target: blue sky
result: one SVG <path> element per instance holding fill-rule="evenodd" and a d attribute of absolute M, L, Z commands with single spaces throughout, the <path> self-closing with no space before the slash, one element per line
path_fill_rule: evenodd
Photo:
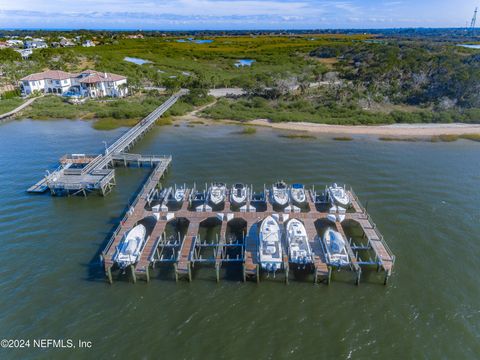
<path fill-rule="evenodd" d="M 471 19 L 475 6 L 480 5 L 480 0 L 390 0 L 384 1 L 370 0 L 138 0 L 0 0 L 0 28 L 41 28 L 144 29 L 181 30 L 194 29 L 289 29 L 332 28 L 380 28 L 403 27 L 461 27 Z"/>

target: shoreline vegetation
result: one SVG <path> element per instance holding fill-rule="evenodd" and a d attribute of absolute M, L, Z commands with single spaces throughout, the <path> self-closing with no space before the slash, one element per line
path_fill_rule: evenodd
<path fill-rule="evenodd" d="M 179 100 L 165 115 L 167 119 L 158 121 L 164 126 L 182 118 L 193 126 L 222 121 L 254 126 L 268 126 L 280 129 L 335 134 L 340 142 L 341 135 L 371 134 L 384 137 L 399 136 L 407 137 L 476 134 L 480 133 L 480 95 L 477 89 L 480 72 L 480 51 L 457 46 L 463 35 L 446 29 L 439 32 L 418 32 L 408 35 L 390 31 L 365 34 L 344 33 L 326 34 L 308 33 L 269 35 L 203 33 L 208 42 L 181 41 L 187 37 L 183 34 L 160 35 L 146 32 L 142 39 L 132 39 L 120 32 L 103 32 L 81 33 L 83 37 L 94 36 L 97 47 L 81 47 L 36 49 L 28 60 L 24 60 L 12 49 L 0 49 L 0 69 L 11 86 L 23 76 L 46 69 L 76 72 L 89 68 L 127 75 L 131 96 L 121 99 L 88 100 L 75 106 L 56 96 L 45 96 L 18 114 L 15 118 L 93 120 L 94 128 L 104 130 L 135 124 L 163 102 L 168 95 L 158 89 L 167 89 L 167 93 L 183 88 L 190 89 L 190 94 Z M 208 95 L 210 89 L 237 89 L 233 95 L 216 99 Z M 20 102 L 19 98 L 5 99 L 5 94 L 0 107 L 9 110 Z M 241 58 L 254 60 L 249 66 L 235 66 Z M 141 59 L 142 65 L 125 61 L 125 57 Z M 54 38 L 59 34 L 43 32 L 42 36 Z M 449 126 L 461 122 L 468 125 Z"/>

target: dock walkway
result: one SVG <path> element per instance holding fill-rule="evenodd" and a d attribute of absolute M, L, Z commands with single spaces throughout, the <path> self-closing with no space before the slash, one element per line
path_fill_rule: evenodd
<path fill-rule="evenodd" d="M 258 255 L 258 224 L 267 216 L 277 214 L 282 225 L 284 220 L 295 218 L 300 220 L 304 223 L 313 253 L 314 282 L 324 281 L 328 284 L 331 278 L 333 264 L 329 264 L 316 225 L 317 220 L 328 219 L 328 213 L 317 211 L 312 197 L 307 198 L 310 209 L 303 212 L 284 214 L 271 210 L 255 212 L 243 212 L 233 211 L 228 200 L 221 212 L 203 211 L 197 211 L 189 208 L 189 189 L 186 190 L 185 198 L 179 211 L 153 211 L 146 207 L 148 198 L 152 190 L 158 187 L 158 182 L 163 174 L 160 163 L 147 180 L 144 186 L 122 221 L 103 253 L 104 264 L 107 277 L 111 282 L 111 269 L 113 265 L 113 255 L 124 234 L 143 218 L 153 216 L 159 219 L 146 243 L 139 260 L 132 268 L 132 274 L 143 275 L 149 281 L 149 267 L 162 260 L 154 260 L 154 253 L 160 253 L 157 249 L 162 247 L 161 243 L 162 235 L 168 222 L 173 219 L 185 218 L 189 220 L 189 224 L 186 235 L 175 244 L 177 250 L 164 261 L 175 264 L 175 274 L 177 280 L 182 277 L 192 281 L 192 269 L 195 262 L 214 263 L 217 274 L 217 281 L 219 281 L 219 270 L 224 262 L 239 261 L 243 262 L 243 279 L 253 278 L 260 282 L 260 265 Z M 368 239 L 369 249 L 375 253 L 375 262 L 360 262 L 355 252 L 359 247 L 351 246 L 348 241 L 346 245 L 350 260 L 350 267 L 355 273 L 355 283 L 359 284 L 363 266 L 375 264 L 386 273 L 385 282 L 391 274 L 395 260 L 394 255 L 390 250 L 373 222 L 359 202 L 354 199 L 352 206 L 353 211 L 346 214 L 344 219 L 358 221 L 364 232 L 364 236 Z M 246 222 L 247 232 L 244 241 L 241 247 L 243 254 L 241 258 L 229 259 L 225 256 L 228 247 L 240 245 L 227 243 L 226 234 L 228 224 L 231 219 L 242 219 Z M 217 243 L 201 243 L 198 238 L 199 229 L 203 221 L 214 217 L 221 219 L 220 235 Z M 201 258 L 196 252 L 202 248 L 213 248 L 215 255 L 211 258 Z M 347 239 L 345 232 L 341 223 L 337 221 L 331 225 Z M 288 284 L 289 258 L 285 256 L 283 270 Z"/>
<path fill-rule="evenodd" d="M 29 106 L 37 99 L 41 97 L 42 96 L 38 97 L 31 98 L 26 101 L 22 104 L 20 105 L 16 108 L 6 113 L 2 114 L 0 114 L 0 122 L 2 122 L 18 113 L 19 112 Z"/>
<path fill-rule="evenodd" d="M 133 127 L 107 148 L 103 154 L 90 158 L 88 162 L 85 162 L 83 167 L 73 167 L 72 164 L 78 165 L 78 161 L 64 161 L 69 157 L 63 157 L 61 166 L 57 169 L 26 190 L 31 193 L 43 193 L 50 189 L 51 195 L 78 194 L 86 195 L 91 192 L 96 191 L 104 195 L 108 194 L 115 184 L 115 172 L 113 168 L 115 164 L 122 163 L 125 167 L 129 164 L 140 166 L 148 165 L 153 166 L 159 163 L 164 163 L 167 167 L 172 157 L 164 156 L 128 154 L 127 151 L 152 128 L 157 120 L 172 106 L 177 102 L 179 98 L 188 92 L 183 89 L 173 95 L 146 117 Z"/>

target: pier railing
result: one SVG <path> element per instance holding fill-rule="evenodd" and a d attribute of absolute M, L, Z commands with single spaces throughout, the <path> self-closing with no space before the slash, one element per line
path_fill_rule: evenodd
<path fill-rule="evenodd" d="M 380 232 L 376 224 L 373 220 L 370 215 L 360 201 L 358 197 L 354 191 L 352 187 L 350 187 L 350 192 L 356 202 L 362 211 L 363 214 L 372 226 L 373 229 L 375 233 L 381 242 L 387 252 L 392 259 L 392 262 L 395 263 L 395 256 L 390 248 L 384 239 L 383 235 Z"/>
<path fill-rule="evenodd" d="M 165 156 L 165 161 L 157 164 L 155 168 L 145 182 L 135 198 L 131 201 L 127 207 L 127 210 L 119 224 L 114 231 L 107 244 L 102 252 L 103 257 L 107 253 L 115 240 L 123 225 L 128 218 L 131 214 L 132 209 L 134 209 L 138 202 L 147 191 L 147 187 L 152 186 L 152 181 L 158 173 L 163 172 L 167 168 L 171 161 L 172 157 L 170 156 Z"/>

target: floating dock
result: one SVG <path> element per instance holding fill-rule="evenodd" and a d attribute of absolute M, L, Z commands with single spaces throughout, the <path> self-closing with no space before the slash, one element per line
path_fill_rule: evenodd
<path fill-rule="evenodd" d="M 78 154 L 66 155 L 60 159 L 60 166 L 52 172 L 48 172 L 42 179 L 28 189 L 28 193 L 43 193 L 50 191 L 51 195 L 86 195 L 92 192 L 97 192 L 104 196 L 110 192 L 115 183 L 115 165 L 150 166 L 154 167 L 161 163 L 163 168 L 167 168 L 171 160 L 169 156 L 149 156 L 126 153 L 137 142 L 153 127 L 155 123 L 169 108 L 175 104 L 180 97 L 186 94 L 187 90 L 181 90 L 172 96 L 136 125 L 130 129 L 116 141 L 105 149 L 105 153 L 98 155 L 92 155 Z"/>
<path fill-rule="evenodd" d="M 216 280 L 220 282 L 220 271 L 223 265 L 230 263 L 241 263 L 241 278 L 245 281 L 249 279 L 260 282 L 263 272 L 260 267 L 258 249 L 258 227 L 262 220 L 270 215 L 276 215 L 281 226 L 290 219 L 294 218 L 302 221 L 306 229 L 313 255 L 313 265 L 306 271 L 312 274 L 314 283 L 322 282 L 330 284 L 333 270 L 348 270 L 354 274 L 354 283 L 358 285 L 361 279 L 362 270 L 368 268 L 383 273 L 383 283 L 387 284 L 395 262 L 395 258 L 376 226 L 352 190 L 347 191 L 353 203 L 342 221 L 336 217 L 334 222 L 330 211 L 320 209 L 324 204 L 318 202 L 318 197 L 312 189 L 307 191 L 307 207 L 301 211 L 292 211 L 293 207 L 288 207 L 282 211 L 275 211 L 266 190 L 266 198 L 265 211 L 241 211 L 232 208 L 230 202 L 226 200 L 221 209 L 211 210 L 205 206 L 201 212 L 189 202 L 189 193 L 195 189 L 187 189 L 181 207 L 176 210 L 169 210 L 164 199 L 159 198 L 158 172 L 154 171 L 112 235 L 101 256 L 108 281 L 112 283 L 116 265 L 112 258 L 126 233 L 137 224 L 148 219 L 154 223 L 153 229 L 147 238 L 140 259 L 136 264 L 129 266 L 128 272 L 135 283 L 139 277 L 151 281 L 150 269 L 163 264 L 172 265 L 175 280 L 186 279 L 191 282 L 194 277 L 194 269 L 197 264 L 210 264 L 215 269 Z M 363 242 L 359 245 L 350 240 L 345 243 L 350 260 L 348 266 L 341 268 L 328 263 L 324 247 L 316 224 L 319 220 L 326 222 L 328 226 L 338 231 L 348 240 L 342 222 L 347 221 L 357 223 L 363 231 Z M 189 224 L 184 234 L 167 238 L 165 230 L 169 223 L 181 219 Z M 215 240 L 206 241 L 200 237 L 200 228 L 209 221 L 220 229 Z M 234 221 L 242 223 L 244 228 L 241 240 L 227 238 L 227 229 Z M 289 283 L 290 262 L 288 255 L 284 255 L 282 269 L 274 276 L 280 279 L 283 272 L 284 282 Z M 373 255 L 368 260 L 359 258 L 358 251 L 370 251 Z M 235 251 L 236 257 L 229 256 L 229 251 Z M 211 250 L 213 255 L 202 255 Z M 160 204 L 152 207 L 153 202 Z M 229 190 L 225 198 L 229 199 Z M 283 239 L 284 251 L 286 245 Z"/>

